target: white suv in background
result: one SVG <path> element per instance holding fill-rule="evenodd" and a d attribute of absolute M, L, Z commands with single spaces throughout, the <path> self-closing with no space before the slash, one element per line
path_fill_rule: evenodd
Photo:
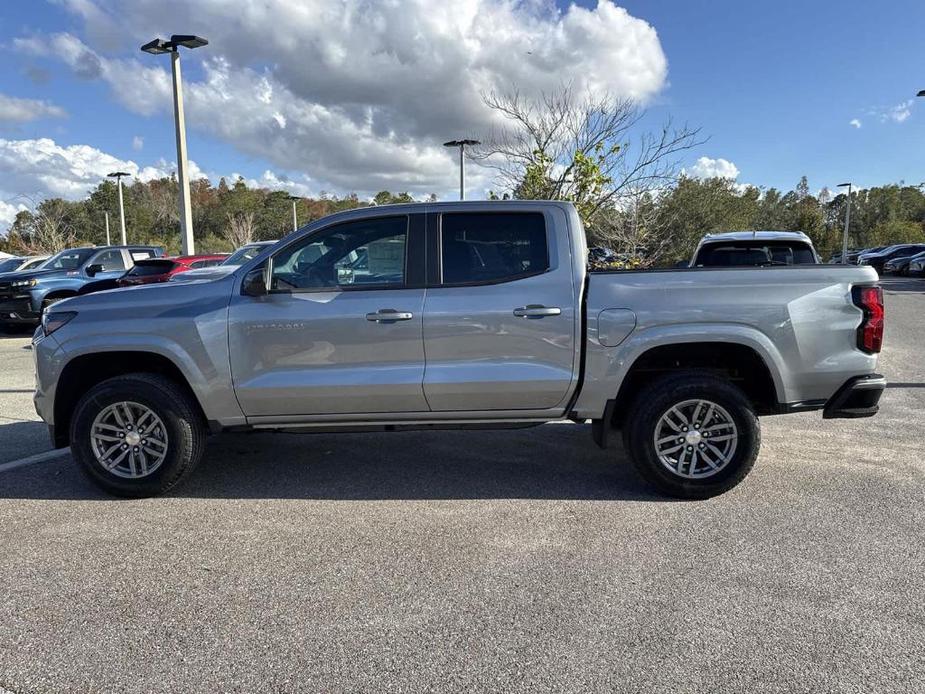
<path fill-rule="evenodd" d="M 821 263 L 811 240 L 805 233 L 785 231 L 740 231 L 704 235 L 690 261 L 690 267 L 758 266 L 771 265 L 808 265 Z"/>

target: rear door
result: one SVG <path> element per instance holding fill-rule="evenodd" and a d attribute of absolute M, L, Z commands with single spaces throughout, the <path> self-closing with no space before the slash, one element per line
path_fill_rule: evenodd
<path fill-rule="evenodd" d="M 428 256 L 438 261 L 432 264 L 424 310 L 424 347 L 426 358 L 424 393 L 433 411 L 495 411 L 500 418 L 508 410 L 546 410 L 565 405 L 577 369 L 578 295 L 573 281 L 565 213 L 560 209 L 534 207 L 522 212 L 480 212 L 448 211 L 428 217 Z"/>
<path fill-rule="evenodd" d="M 235 393 L 248 418 L 410 412 L 424 412 L 428 409 L 423 393 L 424 360 L 422 330 L 424 291 L 424 215 L 394 215 L 363 218 L 332 225 L 287 243 L 270 257 L 268 295 L 256 297 L 236 293 L 229 307 L 229 343 Z"/>

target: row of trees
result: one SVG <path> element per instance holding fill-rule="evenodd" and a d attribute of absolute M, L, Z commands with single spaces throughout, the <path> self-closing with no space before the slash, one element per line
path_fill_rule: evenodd
<path fill-rule="evenodd" d="M 825 187 L 815 195 L 810 193 L 807 178 L 803 176 L 794 189 L 786 192 L 773 188 L 763 189 L 753 186 L 742 186 L 723 178 L 701 179 L 682 176 L 674 186 L 658 191 L 628 192 L 620 206 L 609 209 L 594 227 L 595 242 L 622 252 L 639 266 L 664 265 L 689 257 L 700 238 L 710 232 L 749 230 L 803 231 L 809 235 L 822 256 L 827 257 L 842 248 L 847 199 L 847 194 L 832 195 Z M 849 247 L 860 248 L 907 242 L 925 242 L 925 195 L 920 187 L 899 183 L 852 192 Z"/>
<path fill-rule="evenodd" d="M 488 196 L 495 199 L 564 199 L 575 203 L 592 244 L 610 247 L 633 266 L 667 265 L 689 256 L 702 234 L 719 231 L 748 230 L 800 230 L 808 233 L 824 256 L 840 248 L 847 196 L 823 189 L 814 195 L 805 176 L 789 191 L 741 185 L 724 178 L 701 179 L 685 176 L 679 164 L 685 152 L 703 143 L 700 131 L 669 122 L 656 132 L 639 132 L 642 113 L 631 101 L 596 95 L 577 95 L 565 85 L 554 93 L 528 99 L 516 91 L 484 95 L 485 106 L 497 113 L 503 126 L 480 137 L 485 143 L 473 152 L 473 159 L 494 172 L 498 190 Z M 280 238 L 291 231 L 291 199 L 288 192 L 249 187 L 241 178 L 229 185 L 223 178 L 215 188 L 204 178 L 191 185 L 191 203 L 198 250 L 227 251 L 253 240 Z M 82 201 L 47 199 L 18 214 L 0 247 L 11 252 L 51 252 L 74 244 L 105 244 L 104 213 L 109 212 L 112 240 L 118 239 L 118 206 L 116 185 L 105 180 Z M 898 183 L 852 192 L 850 246 L 861 247 L 925 240 L 925 195 L 920 187 Z M 165 178 L 148 182 L 136 182 L 125 188 L 125 214 L 129 242 L 163 245 L 171 254 L 180 251 L 176 180 Z M 410 194 L 382 191 L 366 202 L 353 195 L 297 199 L 300 224 L 351 207 L 413 201 Z"/>

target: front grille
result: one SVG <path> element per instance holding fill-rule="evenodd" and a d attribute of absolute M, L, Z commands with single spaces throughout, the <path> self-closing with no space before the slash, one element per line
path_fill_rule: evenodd
<path fill-rule="evenodd" d="M 0 282 L 0 298 L 11 297 L 13 293 L 11 286 L 11 282 L 7 281 L 8 282 Z"/>

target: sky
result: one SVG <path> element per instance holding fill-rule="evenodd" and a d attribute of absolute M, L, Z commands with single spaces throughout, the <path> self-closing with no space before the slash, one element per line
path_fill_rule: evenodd
<path fill-rule="evenodd" d="M 638 128 L 658 130 L 666 119 L 700 128 L 706 142 L 686 153 L 680 163 L 689 176 L 726 176 L 744 184 L 791 189 L 804 174 L 814 191 L 850 180 L 858 186 L 924 182 L 925 108 L 914 96 L 925 84 L 925 4 L 921 0 L 757 3 L 728 0 L 634 0 L 567 3 L 548 0 L 390 0 L 35 0 L 0 4 L 0 228 L 44 196 L 80 199 L 112 169 L 126 170 L 144 181 L 176 171 L 169 58 L 140 53 L 141 43 L 176 32 L 203 34 L 211 44 L 182 54 L 190 165 L 194 176 L 242 177 L 250 183 L 303 195 L 356 193 L 365 198 L 380 190 L 454 198 L 458 176 L 454 157 L 442 141 L 485 134 L 498 120 L 482 103 L 481 94 L 516 87 L 528 96 L 569 83 L 574 88 L 631 99 L 646 112 Z M 491 171 L 469 165 L 470 198 L 494 188 Z"/>

